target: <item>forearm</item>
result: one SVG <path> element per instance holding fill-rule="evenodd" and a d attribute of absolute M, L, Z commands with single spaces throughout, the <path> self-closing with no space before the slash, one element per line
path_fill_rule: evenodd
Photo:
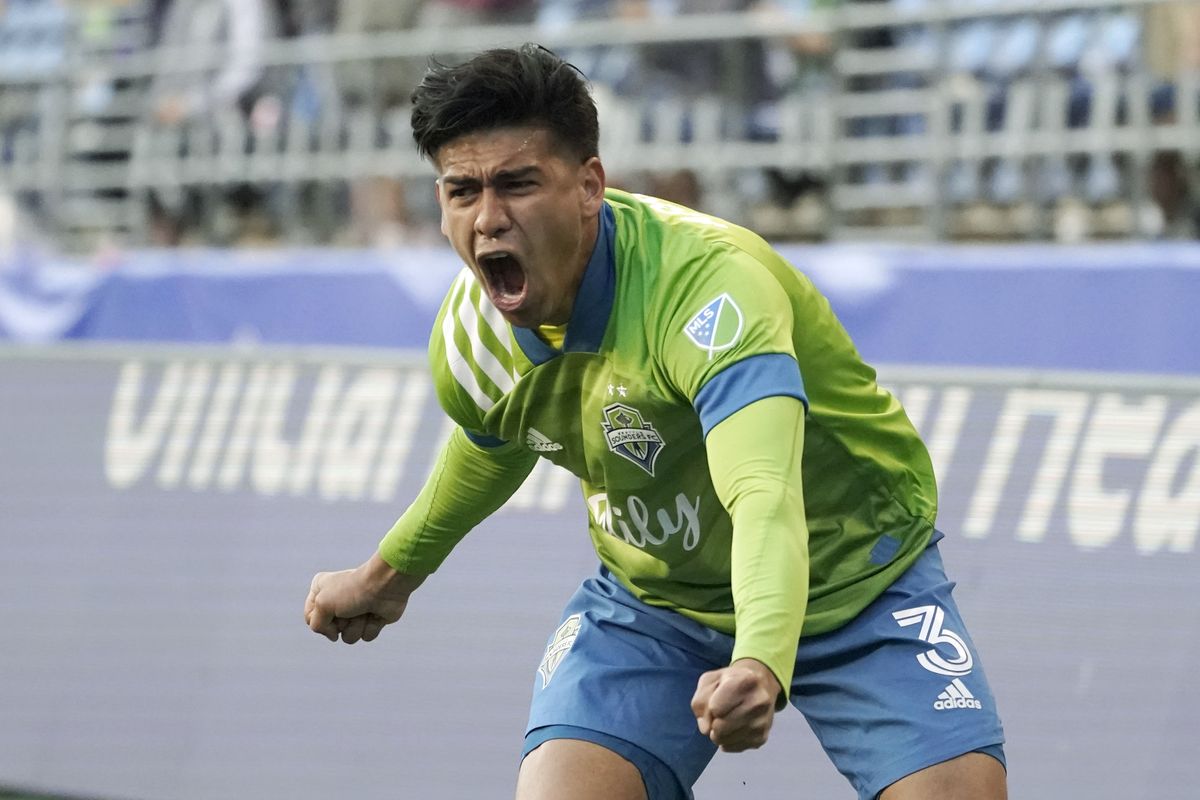
<path fill-rule="evenodd" d="M 536 462 L 536 454 L 514 446 L 485 450 L 471 442 L 461 429 L 456 429 L 443 449 L 422 491 L 382 540 L 379 547 L 379 557 L 396 571 L 412 575 L 426 575 L 434 571 L 466 533 L 502 506 L 523 482 Z"/>
<path fill-rule="evenodd" d="M 809 582 L 808 539 L 799 466 L 803 449 L 803 404 L 792 397 L 770 397 L 747 406 L 714 427 L 706 440 L 715 491 L 733 520 L 731 578 L 735 612 L 736 635 L 733 659 L 752 658 L 765 664 L 775 675 L 786 694 L 790 684 L 797 646 L 805 614 Z"/>
<path fill-rule="evenodd" d="M 736 638 L 732 659 L 751 658 L 761 661 L 774 673 L 786 695 L 790 684 L 806 608 L 809 583 L 807 533 L 799 491 L 790 491 L 788 487 L 764 485 L 760 490 L 743 496 L 740 501 L 741 509 L 733 515 L 735 530 L 732 554 L 732 584 L 735 609 Z M 738 530 L 751 533 L 739 537 Z"/>

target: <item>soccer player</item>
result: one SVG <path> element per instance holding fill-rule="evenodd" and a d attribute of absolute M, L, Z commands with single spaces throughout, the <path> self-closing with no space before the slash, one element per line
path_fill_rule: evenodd
<path fill-rule="evenodd" d="M 542 457 L 579 476 L 586 501 L 588 530 L 601 565 L 569 602 L 538 669 L 516 793 L 519 800 L 671 800 L 685 798 L 718 747 L 732 753 L 765 744 L 775 713 L 791 702 L 806 716 L 829 756 L 862 797 L 989 800 L 1006 797 L 1002 728 L 979 658 L 953 599 L 937 548 L 935 483 L 928 454 L 897 400 L 878 386 L 825 300 L 807 279 L 752 232 L 677 205 L 606 188 L 595 108 L 583 76 L 544 48 L 487 51 L 458 66 L 433 64 L 413 96 L 412 126 L 418 148 L 435 166 L 443 231 L 466 266 L 450 288 L 431 334 L 430 360 L 441 405 L 458 424 L 419 495 L 360 568 L 315 575 L 304 609 L 308 626 L 333 641 L 369 641 L 402 615 L 408 598 L 466 533 L 505 503 Z"/>

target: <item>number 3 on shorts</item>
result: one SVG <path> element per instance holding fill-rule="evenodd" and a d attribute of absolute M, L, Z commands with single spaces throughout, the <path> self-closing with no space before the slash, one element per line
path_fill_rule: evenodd
<path fill-rule="evenodd" d="M 942 675 L 961 677 L 971 673 L 973 666 L 973 658 L 963 638 L 958 634 L 943 627 L 946 613 L 940 606 L 926 605 L 893 612 L 893 617 L 900 626 L 920 625 L 919 639 L 935 647 L 916 656 L 919 664 L 927 670 Z M 953 656 L 948 658 L 936 649 L 937 645 L 946 645 L 954 651 Z"/>

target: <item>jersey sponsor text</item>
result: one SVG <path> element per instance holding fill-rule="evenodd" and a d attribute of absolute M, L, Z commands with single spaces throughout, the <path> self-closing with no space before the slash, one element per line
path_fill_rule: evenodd
<path fill-rule="evenodd" d="M 635 495 L 628 496 L 624 505 L 611 503 L 607 493 L 599 493 L 587 497 L 587 504 L 593 520 L 606 532 L 638 548 L 644 548 L 648 545 L 663 545 L 674 535 L 682 533 L 682 547 L 686 552 L 695 549 L 700 540 L 700 497 L 692 499 L 681 493 L 676 495 L 674 517 L 668 509 L 657 509 L 652 516 L 645 502 Z"/>

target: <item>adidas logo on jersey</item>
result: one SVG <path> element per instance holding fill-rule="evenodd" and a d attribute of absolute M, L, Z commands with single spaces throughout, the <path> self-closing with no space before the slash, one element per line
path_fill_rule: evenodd
<path fill-rule="evenodd" d="M 536 452 L 550 452 L 559 451 L 563 449 L 562 445 L 551 440 L 540 432 L 533 428 L 529 428 L 525 441 L 526 445 L 532 450 Z"/>
<path fill-rule="evenodd" d="M 974 696 L 960 679 L 955 678 L 938 696 L 933 705 L 936 710 L 948 710 L 972 708 L 981 710 L 982 704 Z"/>

